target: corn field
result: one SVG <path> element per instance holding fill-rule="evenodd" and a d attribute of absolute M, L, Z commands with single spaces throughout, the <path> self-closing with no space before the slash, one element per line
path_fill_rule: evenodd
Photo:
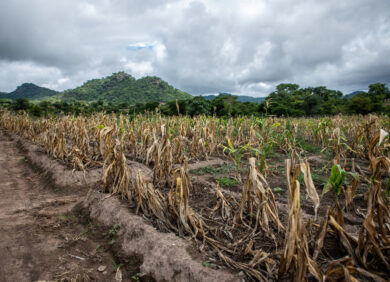
<path fill-rule="evenodd" d="M 16 115 L 7 111 L 0 111 L 0 126 L 10 133 L 16 134 L 40 146 L 44 152 L 75 170 L 84 171 L 101 168 L 102 174 L 100 192 L 118 195 L 130 203 L 132 211 L 150 220 L 157 229 L 166 232 L 173 232 L 179 236 L 192 239 L 202 254 L 218 264 L 245 274 L 248 280 L 261 281 L 277 280 L 360 281 L 386 281 L 390 275 L 390 194 L 390 118 L 383 116 L 340 116 L 316 118 L 293 118 L 257 117 L 223 118 L 200 116 L 192 118 L 184 116 L 165 117 L 155 113 L 133 116 L 96 114 L 89 117 L 62 116 L 43 119 L 34 119 L 25 114 Z M 205 187 L 191 169 L 192 164 L 205 162 L 211 159 L 219 159 L 232 165 L 228 176 L 236 181 L 235 190 L 222 185 L 221 179 L 215 179 L 210 187 Z M 149 168 L 150 175 L 132 165 L 135 161 Z"/>

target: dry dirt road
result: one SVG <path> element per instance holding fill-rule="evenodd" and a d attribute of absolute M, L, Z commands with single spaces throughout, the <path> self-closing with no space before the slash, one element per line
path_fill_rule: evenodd
<path fill-rule="evenodd" d="M 68 213 L 82 198 L 86 191 L 55 191 L 48 182 L 43 181 L 44 175 L 33 172 L 14 142 L 0 130 L 0 281 L 91 281 L 115 281 L 115 270 L 119 264 L 109 246 L 107 231 L 95 225 L 76 213 Z"/>

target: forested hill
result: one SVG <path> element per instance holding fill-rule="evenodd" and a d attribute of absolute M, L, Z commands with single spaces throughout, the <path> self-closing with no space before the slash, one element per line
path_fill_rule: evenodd
<path fill-rule="evenodd" d="M 31 100 L 33 100 L 49 98 L 58 94 L 58 92 L 47 88 L 38 86 L 32 83 L 25 83 L 17 87 L 17 89 L 10 93 L 0 93 L 0 99 L 10 99 L 15 100 L 21 98 L 27 98 Z"/>
<path fill-rule="evenodd" d="M 233 95 L 231 96 L 237 97 L 237 101 L 240 102 L 244 103 L 245 102 L 261 103 L 267 98 L 265 97 L 256 97 L 241 95 L 234 95 L 227 93 L 220 93 L 217 95 L 208 95 L 202 96 L 204 99 L 209 100 L 213 100 L 218 97 L 221 96 L 228 96 Z"/>
<path fill-rule="evenodd" d="M 166 82 L 159 78 L 154 76 L 148 76 L 137 80 L 129 74 L 123 72 L 119 72 L 101 79 L 93 79 L 74 89 L 64 91 L 58 98 L 64 101 L 70 101 L 74 100 L 83 101 L 96 101 L 100 100 L 106 102 L 110 102 L 116 104 L 122 103 L 131 104 L 150 102 L 165 102 L 175 100 L 190 99 L 192 96 L 171 86 Z"/>

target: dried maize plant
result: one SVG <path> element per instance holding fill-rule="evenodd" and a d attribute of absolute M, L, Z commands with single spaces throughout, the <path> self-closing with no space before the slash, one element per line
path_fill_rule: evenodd
<path fill-rule="evenodd" d="M 172 140 L 173 148 L 173 163 L 177 164 L 178 163 L 182 163 L 186 157 L 185 156 L 185 151 L 184 147 L 183 140 L 182 136 L 177 136 Z"/>
<path fill-rule="evenodd" d="M 217 180 L 216 187 L 216 191 L 217 202 L 213 210 L 214 213 L 220 213 L 221 218 L 228 224 L 230 225 L 233 221 L 234 217 L 233 207 L 234 207 L 232 203 L 235 199 L 231 197 L 230 198 L 226 199 L 224 195 L 222 194 L 220 186 L 218 181 Z"/>
<path fill-rule="evenodd" d="M 215 152 L 216 152 L 218 144 L 217 141 L 216 137 L 215 137 L 213 132 L 211 131 L 209 126 L 210 122 L 211 121 L 207 121 L 204 128 L 204 132 L 205 146 L 207 150 L 207 155 L 209 156 Z"/>
<path fill-rule="evenodd" d="M 113 194 L 121 194 L 122 198 L 127 197 L 128 199 L 132 199 L 132 195 L 129 187 L 131 184 L 132 175 L 130 167 L 126 164 L 126 158 L 123 152 L 123 149 L 119 140 L 115 138 L 115 142 L 109 150 L 109 153 L 104 161 L 103 172 L 103 192 L 107 191 Z"/>
<path fill-rule="evenodd" d="M 133 198 L 137 203 L 136 214 L 138 214 L 140 209 L 146 216 L 154 216 L 160 220 L 160 222 L 166 225 L 170 228 L 177 231 L 177 230 L 167 219 L 166 211 L 165 206 L 165 200 L 163 196 L 158 189 L 155 188 L 152 183 L 149 183 L 145 178 L 141 171 L 138 171 L 136 177 L 136 181 L 132 192 Z"/>
<path fill-rule="evenodd" d="M 154 137 L 154 141 L 151 147 L 148 149 L 146 159 L 146 164 L 153 162 L 153 182 L 156 186 L 156 184 L 161 184 L 165 179 L 165 184 L 170 184 L 170 178 L 172 170 L 173 161 L 172 148 L 171 143 L 168 137 L 166 132 L 165 125 L 161 125 L 162 138 L 159 141 L 155 135 Z"/>
<path fill-rule="evenodd" d="M 139 140 L 137 143 L 136 155 L 136 159 L 143 160 L 143 161 L 147 160 L 147 152 L 154 142 L 155 139 L 152 137 L 153 135 L 150 128 L 146 128 L 140 127 L 136 135 Z"/>
<path fill-rule="evenodd" d="M 270 220 L 278 230 L 284 229 L 284 228 L 278 217 L 278 212 L 273 193 L 264 177 L 256 168 L 256 158 L 249 158 L 249 164 L 250 166 L 246 183 L 243 187 L 240 210 L 240 220 L 247 226 L 255 230 L 259 227 L 269 234 L 272 234 L 270 227 Z M 255 220 L 254 228 L 252 227 L 254 218 Z"/>
<path fill-rule="evenodd" d="M 315 121 L 309 125 L 312 131 L 313 138 L 315 143 L 319 145 L 325 145 L 325 137 L 329 129 L 330 123 L 330 119 L 324 118 L 323 118 L 319 121 Z"/>
<path fill-rule="evenodd" d="M 64 160 L 68 155 L 67 145 L 64 132 L 60 132 L 56 129 L 51 131 L 46 131 L 45 133 L 47 137 L 45 142 L 44 147 L 47 153 L 55 158 L 60 158 L 58 159 Z"/>
<path fill-rule="evenodd" d="M 206 159 L 208 158 L 205 141 L 204 140 L 201 136 L 201 131 L 198 127 L 194 127 L 192 131 L 193 131 L 192 140 L 191 138 L 190 145 L 190 149 L 189 147 L 191 158 L 194 159 Z"/>
<path fill-rule="evenodd" d="M 188 160 L 185 158 L 184 158 L 181 163 L 180 167 L 172 170 L 172 179 L 182 178 L 181 179 L 181 180 L 184 186 L 188 188 L 189 191 L 192 190 L 193 186 L 192 185 L 191 178 L 188 165 Z"/>
<path fill-rule="evenodd" d="M 126 133 L 124 135 L 123 143 L 124 151 L 132 156 L 136 158 L 137 156 L 137 141 L 136 136 L 134 132 L 133 128 L 130 127 Z"/>
<path fill-rule="evenodd" d="M 315 219 L 317 218 L 317 211 L 320 205 L 320 201 L 319 196 L 314 185 L 311 174 L 310 167 L 309 162 L 308 164 L 307 158 L 300 163 L 300 168 L 302 173 L 303 173 L 306 190 L 308 197 L 310 198 L 314 205 Z"/>
<path fill-rule="evenodd" d="M 115 137 L 117 128 L 114 124 L 114 127 L 103 127 L 99 129 L 97 141 L 98 145 L 98 158 L 103 160 L 104 162 L 112 153 L 112 148 L 115 147 Z"/>
<path fill-rule="evenodd" d="M 285 246 L 280 259 L 279 272 L 279 279 L 286 273 L 289 273 L 292 277 L 294 281 L 304 281 L 306 277 L 307 269 L 318 281 L 322 281 L 322 274 L 321 270 L 315 261 L 310 257 L 306 227 L 307 225 L 303 220 L 300 205 L 300 185 L 298 178 L 301 168 L 298 164 L 294 169 L 290 158 L 286 162 L 286 167 L 287 181 L 289 192 L 288 215 L 288 224 L 285 236 Z"/>
<path fill-rule="evenodd" d="M 208 228 L 203 221 L 200 215 L 197 214 L 189 205 L 189 187 L 183 183 L 182 178 L 176 178 L 176 187 L 172 187 L 169 192 L 166 201 L 166 208 L 171 218 L 171 222 L 174 222 L 177 227 L 180 236 L 184 236 L 186 234 L 191 234 L 195 238 L 206 239 L 206 231 Z"/>
<path fill-rule="evenodd" d="M 357 266 L 353 263 L 352 259 L 348 257 L 345 257 L 331 262 L 324 277 L 324 281 L 348 281 L 355 282 L 360 281 L 355 277 L 357 277 L 363 281 L 370 281 L 385 282 L 385 280 L 379 276 L 371 272 L 369 272 Z"/>
<path fill-rule="evenodd" d="M 352 167 L 351 172 L 355 174 L 357 176 L 352 178 L 352 182 L 348 185 L 345 191 L 345 206 L 347 210 L 349 209 L 353 209 L 353 201 L 356 191 L 357 187 L 359 183 L 359 174 L 355 172 L 355 166 L 354 159 L 352 159 Z"/>
<path fill-rule="evenodd" d="M 342 147 L 347 146 L 349 146 L 345 143 L 346 141 L 345 137 L 343 136 L 339 127 L 338 127 L 333 130 L 330 140 L 329 138 L 329 140 L 331 149 L 332 149 L 334 157 L 333 160 L 333 164 L 340 164 L 340 161 L 342 157 L 346 162 L 346 150 Z M 346 163 L 344 163 L 343 167 L 345 167 Z"/>
<path fill-rule="evenodd" d="M 370 144 L 369 154 L 371 177 L 371 186 L 368 192 L 367 214 L 364 220 L 359 236 L 357 253 L 364 267 L 368 268 L 370 261 L 370 253 L 381 261 L 386 268 L 388 275 L 390 272 L 390 237 L 388 234 L 390 227 L 390 209 L 389 202 L 386 203 L 383 197 L 382 186 L 382 177 L 381 177 L 383 170 L 390 176 L 390 159 L 383 155 L 383 150 L 381 147 L 382 142 L 388 137 L 388 133 L 381 129 L 380 132 L 375 135 Z M 377 222 L 374 221 L 375 215 L 377 216 Z M 371 262 L 372 263 L 376 262 L 373 258 Z"/>

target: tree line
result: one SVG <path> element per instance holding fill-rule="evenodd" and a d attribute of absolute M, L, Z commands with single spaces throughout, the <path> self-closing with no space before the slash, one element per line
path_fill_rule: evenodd
<path fill-rule="evenodd" d="M 321 87 L 313 87 L 301 88 L 296 84 L 287 83 L 278 85 L 275 90 L 261 103 L 245 102 L 238 102 L 236 96 L 228 95 L 221 95 L 212 100 L 207 100 L 200 96 L 185 100 L 171 101 L 166 103 L 150 102 L 131 105 L 125 102 L 119 103 L 105 102 L 101 100 L 89 103 L 78 101 L 49 101 L 33 102 L 24 98 L 13 101 L 0 98 L 0 106 L 14 111 L 25 111 L 37 117 L 62 114 L 89 115 L 97 112 L 139 114 L 140 113 L 157 111 L 164 115 L 188 115 L 192 116 L 199 115 L 233 116 L 256 115 L 254 116 L 270 115 L 291 117 L 346 114 L 390 113 L 390 92 L 387 86 L 381 83 L 370 84 L 367 92 L 360 92 L 352 97 L 343 96 L 342 92 Z"/>

